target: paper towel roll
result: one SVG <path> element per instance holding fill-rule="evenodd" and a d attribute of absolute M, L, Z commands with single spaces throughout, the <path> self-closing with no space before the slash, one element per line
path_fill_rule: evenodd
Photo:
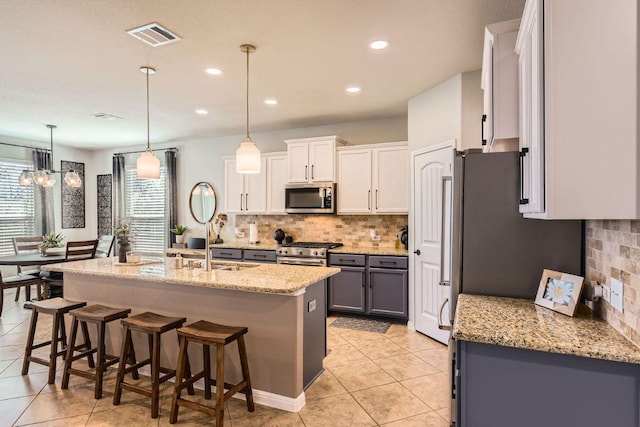
<path fill-rule="evenodd" d="M 250 224 L 249 225 L 249 243 L 251 244 L 260 242 L 259 241 L 258 233 L 258 229 L 257 224 L 253 223 L 252 223 Z"/>

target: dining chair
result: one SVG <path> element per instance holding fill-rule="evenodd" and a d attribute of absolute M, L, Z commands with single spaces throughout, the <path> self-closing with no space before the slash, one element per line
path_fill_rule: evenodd
<path fill-rule="evenodd" d="M 94 240 L 80 241 L 69 241 L 66 245 L 65 258 L 64 262 L 84 260 L 95 258 L 99 239 Z M 62 296 L 63 274 L 59 272 L 51 272 L 48 277 L 43 277 L 42 281 L 44 285 L 44 293 L 45 297 L 56 296 Z M 56 288 L 57 291 L 52 290 L 51 287 Z"/>
<path fill-rule="evenodd" d="M 101 235 L 98 239 L 98 245 L 96 250 L 96 254 L 95 256 L 100 258 L 103 257 L 109 257 L 114 247 L 115 237 L 114 235 Z"/>
<path fill-rule="evenodd" d="M 41 278 L 38 276 L 26 275 L 26 274 L 7 277 L 3 278 L 0 271 L 0 315 L 1 317 L 4 300 L 4 289 L 19 289 L 22 287 L 29 289 L 33 285 L 37 285 L 38 295 L 39 300 L 41 296 L 40 286 L 41 282 Z"/>
<path fill-rule="evenodd" d="M 35 253 L 39 251 L 40 246 L 44 240 L 44 236 L 25 236 L 23 237 L 18 237 L 12 238 L 13 248 L 16 255 L 28 253 Z M 38 276 L 40 273 L 40 267 L 29 266 L 26 270 L 24 266 L 17 265 L 17 271 L 18 275 L 33 275 Z M 31 298 L 31 289 L 30 286 L 25 288 L 25 295 L 28 302 Z M 15 301 L 19 300 L 21 286 L 16 289 Z"/>

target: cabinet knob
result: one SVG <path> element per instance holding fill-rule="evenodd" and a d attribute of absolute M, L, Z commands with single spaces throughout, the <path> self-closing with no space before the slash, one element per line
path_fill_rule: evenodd
<path fill-rule="evenodd" d="M 422 252 L 418 249 L 416 249 L 413 253 L 417 255 L 420 255 L 421 253 Z"/>

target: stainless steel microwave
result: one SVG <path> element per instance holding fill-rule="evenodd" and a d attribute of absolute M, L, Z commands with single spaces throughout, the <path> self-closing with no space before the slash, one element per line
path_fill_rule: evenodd
<path fill-rule="evenodd" d="M 285 186 L 285 213 L 301 213 L 330 214 L 335 213 L 335 201 L 336 183 L 322 183 L 320 184 L 311 184 L 289 185 Z"/>

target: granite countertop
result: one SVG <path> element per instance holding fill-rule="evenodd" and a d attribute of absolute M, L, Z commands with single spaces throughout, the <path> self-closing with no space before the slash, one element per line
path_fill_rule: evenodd
<path fill-rule="evenodd" d="M 358 254 L 374 255 L 393 256 L 408 256 L 408 251 L 403 248 L 399 249 L 392 247 L 384 247 L 362 246 L 342 246 L 329 250 L 330 253 Z"/>
<path fill-rule="evenodd" d="M 214 265 L 227 266 L 239 266 L 244 269 L 238 271 L 214 270 L 208 272 L 201 269 L 177 269 L 171 268 L 160 259 L 151 264 L 133 266 L 125 265 L 116 265 L 117 258 L 111 257 L 46 265 L 43 269 L 53 271 L 75 273 L 93 276 L 111 277 L 115 279 L 128 279 L 196 286 L 276 294 L 297 294 L 306 287 L 340 272 L 339 268 L 331 267 L 276 265 L 278 264 L 260 264 L 225 262 L 214 261 Z"/>
<path fill-rule="evenodd" d="M 461 294 L 458 299 L 453 330 L 454 339 L 525 349 L 615 361 L 640 364 L 640 348 L 634 344 L 602 320 L 579 314 L 574 317 L 569 317 L 546 308 L 538 306 L 531 300 Z"/>

